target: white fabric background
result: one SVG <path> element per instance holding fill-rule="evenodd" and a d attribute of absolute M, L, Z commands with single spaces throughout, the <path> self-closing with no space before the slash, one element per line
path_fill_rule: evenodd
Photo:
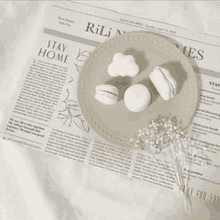
<path fill-rule="evenodd" d="M 104 170 L 56 156 L 47 155 L 32 149 L 28 149 L 6 141 L 0 140 L 0 219 L 7 220 L 36 220 L 34 219 L 61 220 L 89 219 L 96 220 L 156 220 L 191 219 L 184 211 L 183 199 L 180 194 L 171 192 Z M 18 83 L 18 79 L 33 44 L 44 11 L 45 1 L 0 1 L 0 108 L 0 121 L 7 112 L 7 106 Z M 86 3 L 108 8 L 122 12 L 162 21 L 200 32 L 220 36 L 219 22 L 220 18 L 220 2 L 204 1 L 133 1 L 111 2 L 107 1 L 97 2 L 84 2 Z M 194 214 L 192 219 L 220 219 L 220 206 L 193 199 Z"/>

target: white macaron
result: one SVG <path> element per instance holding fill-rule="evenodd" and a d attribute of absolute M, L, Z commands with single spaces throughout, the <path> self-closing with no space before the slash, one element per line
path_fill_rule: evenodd
<path fill-rule="evenodd" d="M 102 85 L 97 85 L 95 89 L 96 91 L 95 95 L 95 99 L 104 104 L 108 105 L 112 105 L 116 103 L 118 99 L 118 90 L 115 86 L 107 84 L 100 84 Z"/>
<path fill-rule="evenodd" d="M 149 74 L 150 79 L 156 88 L 162 98 L 167 101 L 168 100 L 174 98 L 177 92 L 177 84 L 175 80 L 172 76 L 170 72 L 166 68 L 160 67 L 155 67 L 153 71 Z"/>
<path fill-rule="evenodd" d="M 151 95 L 147 87 L 142 84 L 135 84 L 131 86 L 125 91 L 124 97 L 124 101 L 126 106 L 130 111 L 134 112 L 138 112 L 142 111 L 150 104 L 151 100 Z"/>

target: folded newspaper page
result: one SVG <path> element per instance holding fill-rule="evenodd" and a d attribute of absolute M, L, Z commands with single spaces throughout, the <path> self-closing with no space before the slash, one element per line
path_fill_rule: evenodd
<path fill-rule="evenodd" d="M 181 50 L 184 55 L 189 58 L 200 81 L 199 90 L 200 97 L 198 107 L 190 129 L 198 135 L 193 140 L 194 147 L 199 152 L 188 156 L 194 158 L 191 170 L 185 171 L 190 173 L 189 184 L 184 190 L 190 195 L 213 202 L 220 202 L 220 96 L 220 75 L 219 68 L 220 46 L 220 38 L 195 32 L 168 24 L 123 14 L 110 10 L 89 6 L 84 3 L 65 1 L 52 1 L 48 6 L 48 10 L 34 49 L 24 70 L 23 77 L 10 108 L 11 110 L 5 120 L 2 130 L 2 138 L 51 154 L 67 158 L 115 172 L 128 177 L 138 179 L 148 184 L 154 184 L 172 190 L 177 190 L 173 180 L 168 172 L 164 171 L 162 163 L 158 163 L 149 155 L 140 151 L 134 151 L 110 145 L 99 138 L 90 128 L 80 113 L 76 95 L 77 81 L 83 64 L 95 47 L 109 38 L 134 31 L 144 31 L 158 33 L 163 35 Z"/>

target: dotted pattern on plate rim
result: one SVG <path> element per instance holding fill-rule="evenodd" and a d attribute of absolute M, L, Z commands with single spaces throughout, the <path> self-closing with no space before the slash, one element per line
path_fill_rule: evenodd
<path fill-rule="evenodd" d="M 154 40 L 150 38 L 127 36 L 119 40 L 111 41 L 107 44 L 105 44 L 97 50 L 95 54 L 93 54 L 93 57 L 89 57 L 87 62 L 88 62 L 86 66 L 85 65 L 85 70 L 86 72 L 90 68 L 93 63 L 93 61 L 109 48 L 118 44 L 122 42 L 133 41 L 149 41 L 149 42 L 157 45 L 162 48 L 174 53 L 174 56 L 178 59 L 176 60 L 181 60 L 185 65 L 187 69 L 186 68 L 187 73 L 188 71 L 191 67 L 188 60 L 184 60 L 179 57 L 178 53 L 180 53 L 177 48 L 173 49 L 174 48 L 171 48 L 165 44 L 161 43 L 161 41 Z M 109 133 L 101 126 L 97 123 L 93 117 L 88 117 L 93 124 L 98 130 L 102 132 L 102 133 L 105 137 L 121 143 L 128 143 L 128 139 L 126 138 L 122 138 L 118 135 L 113 134 Z M 190 95 L 190 99 L 188 103 L 187 110 L 182 119 L 183 120 L 186 118 L 191 106 L 193 106 L 194 101 L 197 96 L 196 92 L 197 92 L 197 85 L 195 85 L 196 87 L 195 87 L 189 82 Z M 82 82 L 81 86 L 80 95 L 81 97 L 86 99 L 86 101 L 83 106 L 84 110 L 84 114 L 88 114 L 87 112 L 89 111 L 87 103 L 89 99 L 85 96 L 83 96 L 83 92 L 86 91 L 86 84 L 88 77 L 87 75 L 82 75 Z M 194 90 L 192 89 L 195 88 Z M 195 96 L 192 95 L 194 94 Z"/>

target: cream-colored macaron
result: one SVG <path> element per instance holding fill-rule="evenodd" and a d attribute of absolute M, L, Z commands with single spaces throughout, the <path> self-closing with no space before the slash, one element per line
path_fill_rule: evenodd
<path fill-rule="evenodd" d="M 177 84 L 175 80 L 172 76 L 168 69 L 161 67 L 155 67 L 153 71 L 149 74 L 150 79 L 156 88 L 162 98 L 167 101 L 175 96 L 177 92 Z"/>
<path fill-rule="evenodd" d="M 107 84 L 100 84 L 102 85 L 97 85 L 95 89 L 96 91 L 95 95 L 95 99 L 104 104 L 108 105 L 112 105 L 116 103 L 118 99 L 118 90 L 115 86 Z"/>
<path fill-rule="evenodd" d="M 124 101 L 126 106 L 130 111 L 134 112 L 138 112 L 142 111 L 150 104 L 151 100 L 151 95 L 147 87 L 142 84 L 135 84 L 131 86 L 125 91 L 124 97 Z"/>

